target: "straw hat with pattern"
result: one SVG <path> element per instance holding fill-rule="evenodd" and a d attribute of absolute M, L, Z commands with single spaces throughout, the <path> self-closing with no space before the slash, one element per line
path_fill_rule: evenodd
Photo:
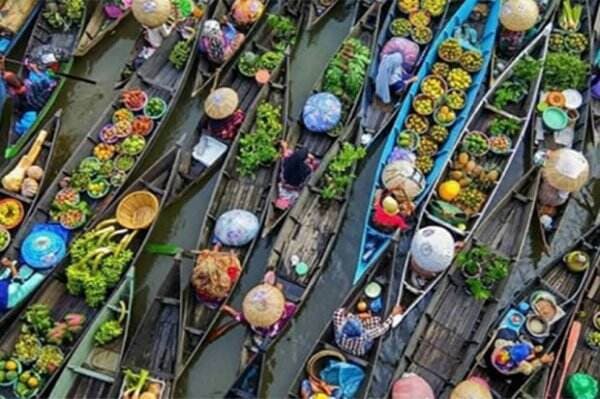
<path fill-rule="evenodd" d="M 249 291 L 244 298 L 242 305 L 242 310 L 244 317 L 249 324 L 255 327 L 268 327 L 272 325 L 280 319 L 284 310 L 285 302 L 285 298 L 281 290 L 274 286 L 269 284 L 260 284 Z"/>
<path fill-rule="evenodd" d="M 204 108 L 207 115 L 212 119 L 218 120 L 227 118 L 235 112 L 239 103 L 239 98 L 235 90 L 225 87 L 214 90 L 206 99 L 204 103 Z"/>
<path fill-rule="evenodd" d="M 170 0 L 133 0 L 131 8 L 133 14 L 136 20 L 141 24 L 150 28 L 154 28 L 166 23 L 172 11 L 172 5 Z"/>

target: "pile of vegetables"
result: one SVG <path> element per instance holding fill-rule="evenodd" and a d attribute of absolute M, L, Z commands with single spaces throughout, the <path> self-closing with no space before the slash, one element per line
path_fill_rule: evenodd
<path fill-rule="evenodd" d="M 124 386 L 122 390 L 122 394 L 120 399 L 161 399 L 163 388 L 162 384 L 158 380 L 151 378 L 148 370 L 143 369 L 138 373 L 136 373 L 131 370 L 125 370 Z"/>
<path fill-rule="evenodd" d="M 289 45 L 294 45 L 297 32 L 297 28 L 292 19 L 275 14 L 269 14 L 267 17 L 267 24 L 272 29 L 275 43 L 275 47 L 279 50 L 284 50 Z"/>
<path fill-rule="evenodd" d="M 371 61 L 370 56 L 370 49 L 359 40 L 354 38 L 348 38 L 342 45 L 340 50 L 329 63 L 325 73 L 322 89 L 335 95 L 341 99 L 343 105 L 347 106 L 353 102 L 359 94 L 362 88 L 366 74 L 367 69 Z"/>
<path fill-rule="evenodd" d="M 282 107 L 273 105 L 265 101 L 257 107 L 256 119 L 254 129 L 240 138 L 240 146 L 238 158 L 237 171 L 242 175 L 247 176 L 251 175 L 262 166 L 268 165 L 274 162 L 279 156 L 277 144 L 283 132 L 282 117 Z"/>
<path fill-rule="evenodd" d="M 119 337 L 123 335 L 124 330 L 122 324 L 126 316 L 127 312 L 126 305 L 124 301 L 120 301 L 119 305 L 120 307 L 120 313 L 118 319 L 114 319 L 108 320 L 101 324 L 98 329 L 94 334 L 94 345 L 99 346 L 105 345 L 113 341 Z"/>
<path fill-rule="evenodd" d="M 83 295 L 87 304 L 92 307 L 97 307 L 103 303 L 107 296 L 110 289 L 117 285 L 127 266 L 133 258 L 134 253 L 127 248 L 135 236 L 136 232 L 131 232 L 127 229 L 118 229 L 114 219 L 108 219 L 101 222 L 93 229 L 85 233 L 72 242 L 70 246 L 70 264 L 66 267 L 67 289 L 71 295 Z"/>
<path fill-rule="evenodd" d="M 344 142 L 339 152 L 331 161 L 323 177 L 321 187 L 321 197 L 325 200 L 331 200 L 342 195 L 351 184 L 356 176 L 351 171 L 353 165 L 366 156 L 366 148 L 359 146 L 357 147 L 349 143 Z"/>
<path fill-rule="evenodd" d="M 250 51 L 245 51 L 240 57 L 238 64 L 238 69 L 244 76 L 251 77 L 255 75 L 258 70 L 263 69 L 270 71 L 272 71 L 278 67 L 286 56 L 282 51 L 267 51 L 261 54 L 260 56 Z"/>
<path fill-rule="evenodd" d="M 477 245 L 468 250 L 460 252 L 456 257 L 456 261 L 458 265 L 467 279 L 466 283 L 471 293 L 475 299 L 484 301 L 490 298 L 492 294 L 491 289 L 497 282 L 507 277 L 508 273 L 509 260 L 493 253 L 486 247 L 481 245 Z"/>
<path fill-rule="evenodd" d="M 190 41 L 186 40 L 180 40 L 174 47 L 169 56 L 169 60 L 173 65 L 175 69 L 181 70 L 185 65 L 190 55 L 191 51 L 191 45 Z"/>
<path fill-rule="evenodd" d="M 47 23 L 53 28 L 59 30 L 67 31 L 81 23 L 85 6 L 84 0 L 52 0 L 46 2 L 42 15 Z"/>

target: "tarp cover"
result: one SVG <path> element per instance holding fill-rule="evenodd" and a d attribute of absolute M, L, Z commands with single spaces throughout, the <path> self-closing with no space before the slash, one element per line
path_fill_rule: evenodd
<path fill-rule="evenodd" d="M 17 33 L 25 22 L 39 0 L 6 0 L 0 9 L 0 29 L 9 31 L 13 33 Z"/>

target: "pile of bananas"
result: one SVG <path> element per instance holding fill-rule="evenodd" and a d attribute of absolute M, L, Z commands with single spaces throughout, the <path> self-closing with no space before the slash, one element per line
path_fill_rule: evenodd
<path fill-rule="evenodd" d="M 443 78 L 446 78 L 450 70 L 450 66 L 447 63 L 443 62 L 435 62 L 432 67 L 432 73 Z"/>
<path fill-rule="evenodd" d="M 420 156 L 416 158 L 415 167 L 421 171 L 424 175 L 430 172 L 433 168 L 433 159 L 429 156 Z"/>
<path fill-rule="evenodd" d="M 471 76 L 468 72 L 461 68 L 453 68 L 448 75 L 448 82 L 450 87 L 454 89 L 465 90 L 469 88 L 472 82 Z"/>
<path fill-rule="evenodd" d="M 434 125 L 430 130 L 429 134 L 434 141 L 438 143 L 441 143 L 445 142 L 448 135 L 448 129 L 443 126 L 439 125 Z"/>
<path fill-rule="evenodd" d="M 447 62 L 457 62 L 460 58 L 463 53 L 463 50 L 458 40 L 453 38 L 449 38 L 442 42 L 438 48 L 438 56 L 443 60 Z"/>
<path fill-rule="evenodd" d="M 429 126 L 429 122 L 425 117 L 415 114 L 409 114 L 406 120 L 405 125 L 405 129 L 412 130 L 419 134 L 423 134 L 428 130 Z"/>
<path fill-rule="evenodd" d="M 413 101 L 413 108 L 416 113 L 420 115 L 431 115 L 434 110 L 434 100 L 430 97 L 424 94 L 417 95 Z"/>
<path fill-rule="evenodd" d="M 467 51 L 462 54 L 459 59 L 459 62 L 462 68 L 469 72 L 473 73 L 478 71 L 482 68 L 483 64 L 483 58 L 480 52 L 474 51 Z"/>
<path fill-rule="evenodd" d="M 419 144 L 417 148 L 417 152 L 419 156 L 433 156 L 438 150 L 438 146 L 436 142 L 432 139 L 428 137 L 422 137 Z"/>
<path fill-rule="evenodd" d="M 425 94 L 436 100 L 443 96 L 446 90 L 446 83 L 440 76 L 431 75 L 424 78 L 421 87 L 421 91 Z"/>

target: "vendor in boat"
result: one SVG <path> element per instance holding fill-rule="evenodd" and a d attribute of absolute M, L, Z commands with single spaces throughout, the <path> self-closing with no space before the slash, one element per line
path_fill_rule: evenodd
<path fill-rule="evenodd" d="M 204 109 L 207 117 L 206 129 L 214 136 L 222 140 L 231 141 L 237 134 L 245 118 L 245 112 L 238 108 L 239 100 L 237 93 L 231 88 L 224 87 L 213 91 L 206 99 L 204 105 Z"/>
<path fill-rule="evenodd" d="M 283 291 L 283 287 L 276 282 L 276 274 L 272 271 L 268 271 L 263 278 L 263 283 L 256 286 L 247 293 L 242 304 L 242 311 L 240 312 L 225 304 L 223 310 L 231 316 L 239 323 L 244 323 L 248 325 L 256 335 L 255 340 L 256 345 L 261 346 L 265 338 L 275 338 L 283 329 L 296 312 L 297 306 L 293 303 L 286 300 Z"/>
<path fill-rule="evenodd" d="M 263 14 L 265 7 L 262 1 L 258 0 L 235 0 L 232 6 L 231 11 L 231 15 L 235 22 L 238 26 L 246 27 L 253 24 L 258 21 Z"/>
<path fill-rule="evenodd" d="M 0 54 L 0 73 L 6 85 L 9 95 L 14 99 L 24 96 L 27 90 L 25 83 L 16 73 L 6 70 L 5 61 L 5 57 Z"/>
<path fill-rule="evenodd" d="M 237 30 L 233 24 L 228 21 L 221 25 L 217 20 L 211 19 L 204 22 L 199 42 L 199 51 L 203 54 L 212 62 L 216 64 L 222 64 L 228 60 L 234 54 L 244 41 L 245 35 Z"/>
<path fill-rule="evenodd" d="M 275 205 L 278 209 L 285 210 L 291 208 L 299 197 L 302 188 L 314 171 L 318 168 L 319 162 L 306 148 L 300 148 L 295 151 L 291 150 L 285 141 L 281 141 L 281 151 L 283 159 L 278 188 L 278 197 L 275 201 Z"/>
<path fill-rule="evenodd" d="M 544 354 L 544 347 L 540 345 L 535 346 L 528 342 L 514 341 L 502 339 L 497 339 L 494 343 L 495 348 L 491 355 L 491 360 L 494 367 L 503 374 L 509 375 L 518 374 L 530 375 L 536 370 L 544 365 L 548 365 L 554 362 L 554 353 Z"/>
<path fill-rule="evenodd" d="M 414 210 L 414 206 L 412 202 L 408 201 L 403 201 L 401 205 L 389 190 L 380 189 L 375 192 L 375 198 L 373 206 L 373 212 L 372 221 L 375 226 L 379 229 L 386 232 L 393 232 L 398 229 L 404 231 L 410 228 L 406 222 L 406 218 L 410 216 Z"/>
<path fill-rule="evenodd" d="M 371 348 L 375 340 L 388 332 L 392 326 L 394 317 L 403 314 L 402 306 L 395 306 L 386 320 L 382 320 L 379 316 L 375 316 L 368 312 L 364 312 L 355 314 L 343 308 L 337 309 L 333 315 L 333 323 L 336 343 L 340 349 L 352 355 L 360 357 L 366 355 Z"/>
<path fill-rule="evenodd" d="M 221 252 L 219 245 L 215 245 L 212 250 L 204 250 L 199 253 L 196 258 L 196 263 L 191 276 L 191 285 L 195 292 L 197 299 L 203 302 L 216 307 L 227 298 L 240 275 L 242 270 L 240 262 L 237 256 L 232 252 Z"/>
<path fill-rule="evenodd" d="M 391 95 L 402 93 L 410 83 L 417 79 L 410 73 L 411 72 L 419 56 L 419 46 L 407 38 L 394 37 L 385 44 L 382 50 L 376 78 L 376 93 L 380 100 L 388 105 L 392 100 Z"/>
<path fill-rule="evenodd" d="M 410 248 L 410 253 L 411 283 L 413 288 L 422 289 L 427 285 L 428 281 L 435 277 L 449 268 L 454 258 L 456 251 L 460 249 L 464 246 L 464 242 L 460 241 L 456 242 L 450 232 L 444 228 L 439 226 L 426 226 L 417 231 L 413 237 Z"/>

